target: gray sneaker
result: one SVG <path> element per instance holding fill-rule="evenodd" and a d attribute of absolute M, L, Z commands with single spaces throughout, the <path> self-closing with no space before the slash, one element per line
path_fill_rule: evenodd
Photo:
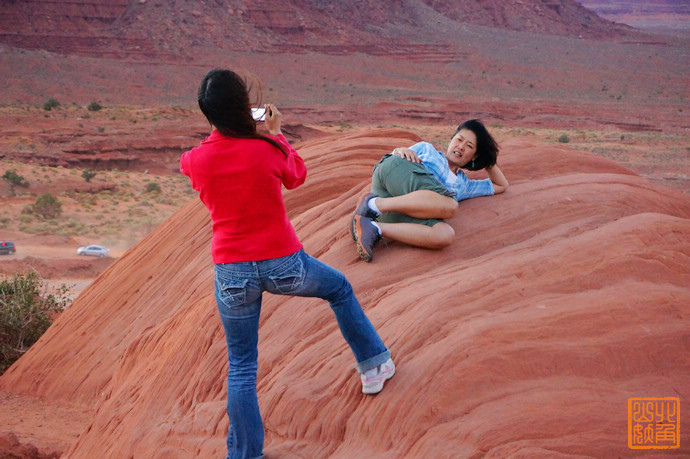
<path fill-rule="evenodd" d="M 373 223 L 373 219 L 359 215 L 354 215 L 354 231 L 357 251 L 362 259 L 367 262 L 371 262 L 373 258 L 373 250 L 374 248 L 382 238 L 378 231 L 377 227 Z"/>
<path fill-rule="evenodd" d="M 367 371 L 361 375 L 362 387 L 362 392 L 365 394 L 378 394 L 383 388 L 385 381 L 393 377 L 395 373 L 395 365 L 390 357 L 386 362 L 373 369 Z"/>
<path fill-rule="evenodd" d="M 357 241 L 357 235 L 355 229 L 355 216 L 360 215 L 374 220 L 379 214 L 369 208 L 368 203 L 370 199 L 378 197 L 378 195 L 371 193 L 364 193 L 359 197 L 356 209 L 350 220 L 349 225 L 350 233 L 353 240 Z"/>

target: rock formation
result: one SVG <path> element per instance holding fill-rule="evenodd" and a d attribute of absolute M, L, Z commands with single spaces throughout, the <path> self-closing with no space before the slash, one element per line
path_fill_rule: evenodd
<path fill-rule="evenodd" d="M 237 51 L 278 51 L 285 45 L 317 50 L 325 46 L 365 46 L 370 50 L 395 52 L 402 43 L 428 43 L 429 34 L 443 36 L 445 30 L 467 24 L 567 36 L 606 37 L 629 32 L 629 28 L 603 19 L 574 0 L 533 0 L 529 2 L 489 1 L 477 0 L 460 3 L 446 0 L 424 0 L 402 3 L 382 3 L 374 0 L 325 2 L 318 0 L 265 0 L 248 2 L 241 0 L 208 2 L 155 0 L 139 1 L 82 0 L 73 2 L 57 2 L 53 0 L 4 1 L 0 25 L 0 42 L 21 48 L 47 50 L 59 53 L 134 59 L 179 59 L 181 55 L 193 59 L 202 49 L 211 47 Z"/>
<path fill-rule="evenodd" d="M 399 370 L 379 396 L 364 396 L 348 350 L 326 303 L 319 300 L 265 295 L 262 311 L 258 392 L 267 433 L 265 452 L 272 457 L 396 457 L 543 456 L 576 455 L 602 457 L 627 456 L 627 398 L 680 396 L 682 413 L 687 413 L 690 393 L 689 312 L 690 201 L 688 196 L 655 186 L 611 161 L 563 147 L 504 139 L 499 160 L 512 185 L 507 194 L 464 201 L 452 223 L 458 240 L 443 251 L 427 251 L 392 243 L 380 245 L 371 265 L 360 261 L 345 226 L 358 195 L 368 187 L 372 166 L 385 151 L 420 140 L 403 130 L 377 130 L 358 134 L 323 137 L 297 145 L 311 172 L 304 187 L 284 193 L 291 219 L 308 252 L 343 271 L 351 281 L 364 308 L 394 355 Z M 44 400 L 46 408 L 60 403 L 88 413 L 77 439 L 66 444 L 65 457 L 221 457 L 225 450 L 225 344 L 213 297 L 209 218 L 206 209 L 195 199 L 106 269 L 78 298 L 26 355 L 0 378 L 0 391 Z M 34 432 L 37 440 L 62 421 L 46 415 Z M 685 443 L 678 454 L 690 453 Z"/>
<path fill-rule="evenodd" d="M 643 2 L 632 0 L 610 0 L 606 1 L 596 0 L 578 0 L 582 5 L 609 20 L 630 25 L 634 27 L 647 28 L 657 28 L 686 29 L 690 28 L 688 22 L 690 18 L 690 4 L 684 0 L 650 0 Z"/>

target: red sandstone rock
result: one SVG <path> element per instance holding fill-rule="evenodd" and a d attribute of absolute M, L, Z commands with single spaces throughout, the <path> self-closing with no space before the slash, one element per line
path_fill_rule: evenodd
<path fill-rule="evenodd" d="M 529 2 L 491 1 L 469 1 L 460 3 L 446 0 L 427 0 L 397 4 L 371 0 L 352 2 L 323 2 L 319 0 L 269 0 L 210 2 L 202 4 L 192 1 L 169 2 L 161 0 L 142 2 L 91 0 L 75 2 L 39 1 L 28 2 L 5 2 L 0 22 L 0 42 L 25 49 L 44 49 L 60 53 L 135 59 L 163 58 L 167 60 L 196 54 L 189 47 L 210 44 L 226 50 L 269 50 L 287 43 L 313 49 L 333 45 L 346 44 L 393 52 L 402 43 L 428 43 L 429 24 L 437 25 L 443 20 L 445 28 L 470 24 L 514 30 L 572 36 L 609 37 L 629 33 L 630 29 L 603 19 L 574 0 L 533 0 Z M 382 30 L 394 40 L 381 40 Z"/>
<path fill-rule="evenodd" d="M 42 452 L 35 446 L 31 444 L 23 444 L 15 434 L 11 432 L 0 432 L 0 457 L 10 459 L 56 459 L 60 457 L 60 454 L 56 452 L 50 452 L 46 453 Z"/>
<path fill-rule="evenodd" d="M 401 130 L 379 130 L 362 134 L 319 138 L 297 146 L 311 170 L 305 186 L 285 193 L 289 214 L 308 252 L 346 273 L 366 311 L 392 352 L 399 370 L 379 396 L 363 396 L 350 354 L 324 301 L 266 295 L 262 309 L 258 392 L 267 432 L 265 453 L 273 457 L 384 457 L 553 456 L 562 454 L 604 457 L 627 456 L 627 398 L 680 396 L 682 412 L 688 413 L 690 362 L 688 342 L 690 291 L 690 201 L 688 196 L 655 186 L 613 162 L 573 149 L 505 140 L 499 160 L 512 185 L 504 195 L 461 202 L 459 214 L 449 221 L 456 231 L 456 243 L 441 251 L 427 251 L 393 243 L 381 245 L 371 265 L 360 261 L 345 226 L 358 194 L 368 188 L 372 166 L 385 151 L 417 141 L 417 136 Z M 121 257 L 89 286 L 31 350 L 0 378 L 0 390 L 94 410 L 82 431 L 66 452 L 66 457 L 221 457 L 225 447 L 225 342 L 212 295 L 209 219 L 205 207 L 194 200 Z M 683 443 L 677 454 L 690 453 Z M 61 420 L 45 418 L 46 426 Z"/>

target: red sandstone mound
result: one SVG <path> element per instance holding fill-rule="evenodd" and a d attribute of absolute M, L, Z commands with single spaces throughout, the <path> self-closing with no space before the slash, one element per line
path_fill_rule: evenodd
<path fill-rule="evenodd" d="M 505 140 L 499 162 L 513 185 L 505 195 L 464 201 L 453 221 L 458 241 L 440 252 L 382 243 L 371 265 L 359 260 L 345 225 L 359 193 L 368 188 L 371 168 L 382 153 L 417 140 L 413 134 L 397 130 L 382 130 L 356 135 L 321 138 L 298 146 L 311 172 L 304 187 L 285 193 L 293 222 L 308 252 L 347 273 L 362 304 L 396 359 L 399 371 L 379 396 L 363 396 L 350 354 L 324 301 L 265 295 L 260 333 L 259 398 L 267 432 L 266 453 L 271 457 L 398 457 L 539 456 L 580 455 L 604 457 L 627 456 L 627 399 L 633 397 L 681 397 L 681 413 L 687 413 L 690 393 L 689 310 L 690 198 L 651 184 L 613 162 L 567 148 Z M 73 304 L 34 347 L 0 379 L 0 390 L 80 409 L 95 410 L 65 457 L 221 457 L 225 447 L 225 344 L 212 293 L 209 220 L 206 209 L 195 199 L 109 267 Z M 39 437 L 59 420 L 46 418 L 34 434 Z M 677 453 L 690 453 L 686 442 Z"/>

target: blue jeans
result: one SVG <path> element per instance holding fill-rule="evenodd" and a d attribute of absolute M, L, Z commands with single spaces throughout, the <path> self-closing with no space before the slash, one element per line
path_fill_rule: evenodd
<path fill-rule="evenodd" d="M 307 297 L 317 297 L 328 301 L 335 314 L 341 333 L 352 350 L 357 362 L 355 368 L 361 373 L 376 367 L 389 359 L 390 353 L 367 318 L 353 292 L 351 285 L 342 273 L 308 255 L 302 249 L 289 256 L 261 261 L 220 264 L 215 265 L 215 294 L 226 337 L 229 362 L 227 412 L 230 423 L 227 439 L 228 459 L 258 457 L 263 454 L 264 430 L 258 404 L 256 389 L 258 350 L 257 345 L 262 293 L 266 291 L 274 294 Z"/>

